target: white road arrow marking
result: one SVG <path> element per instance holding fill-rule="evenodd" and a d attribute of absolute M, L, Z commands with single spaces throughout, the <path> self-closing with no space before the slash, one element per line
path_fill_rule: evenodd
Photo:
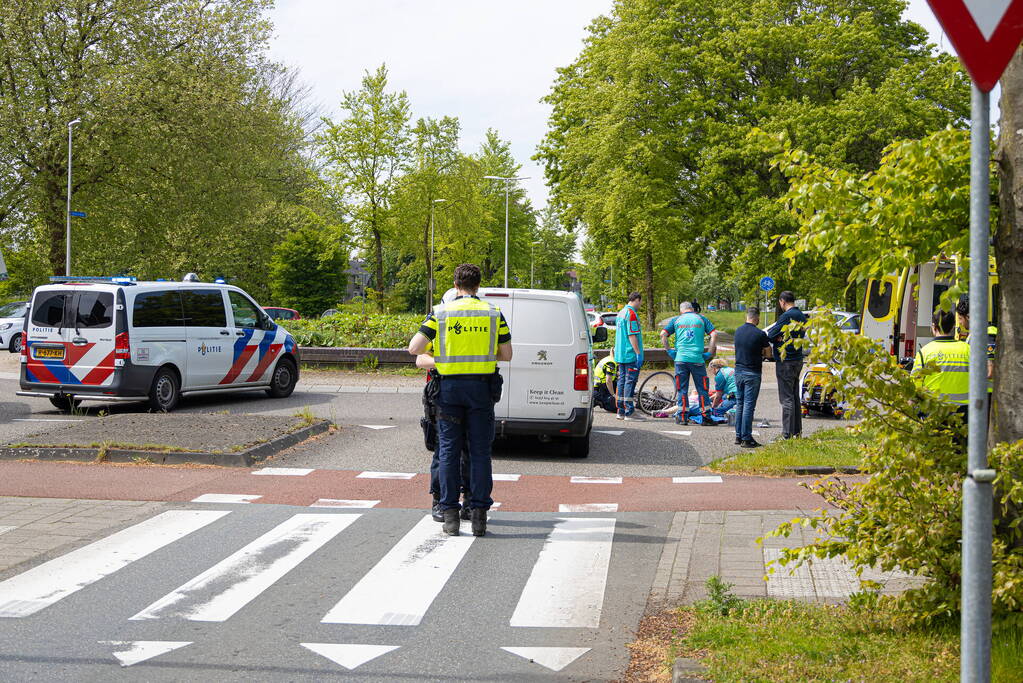
<path fill-rule="evenodd" d="M 363 472 L 356 476 L 356 478 L 381 479 L 401 479 L 406 480 L 414 478 L 417 474 L 413 473 L 381 472 L 366 471 L 368 472 Z"/>
<path fill-rule="evenodd" d="M 664 430 L 660 433 L 669 434 L 687 436 L 691 436 L 693 431 Z"/>
<path fill-rule="evenodd" d="M 570 483 L 577 484 L 621 484 L 623 480 L 622 477 L 602 477 L 580 476 L 572 476 L 570 479 Z"/>
<path fill-rule="evenodd" d="M 621 436 L 624 432 L 624 430 L 593 430 L 598 433 L 611 435 L 616 436 Z"/>
<path fill-rule="evenodd" d="M 501 649 L 541 665 L 556 672 L 561 670 L 590 650 L 590 648 L 564 647 L 502 647 Z"/>
<path fill-rule="evenodd" d="M 373 659 L 399 648 L 399 646 L 356 644 L 305 643 L 301 643 L 302 646 L 326 658 L 347 669 L 352 670 Z"/>
<path fill-rule="evenodd" d="M 42 564 L 0 583 L 0 617 L 23 617 L 31 615 L 97 581 L 230 513 L 226 511 L 174 510 L 166 512 Z"/>
<path fill-rule="evenodd" d="M 168 617 L 179 617 L 194 621 L 224 622 L 355 521 L 360 515 L 313 514 L 296 514 L 270 531 L 132 617 L 132 621 Z"/>
<path fill-rule="evenodd" d="M 1000 23 L 1012 1 L 1013 0 L 962 0 L 986 40 L 989 41 Z"/>
<path fill-rule="evenodd" d="M 99 641 L 100 643 L 129 648 L 122 651 L 116 651 L 112 653 L 118 660 L 122 667 L 129 667 L 140 662 L 145 661 L 192 644 L 192 641 Z"/>
<path fill-rule="evenodd" d="M 719 484 L 724 482 L 720 476 L 692 476 L 690 477 L 672 477 L 672 483 L 677 484 L 704 484 L 715 483 Z"/>
<path fill-rule="evenodd" d="M 323 618 L 322 623 L 333 623 L 416 626 L 420 623 L 434 600 L 454 572 L 474 540 L 469 523 L 462 523 L 460 536 L 446 536 L 428 514 L 400 540 L 391 549 Z"/>
<path fill-rule="evenodd" d="M 380 430 L 397 427 L 396 425 L 358 425 L 372 430 Z"/>
<path fill-rule="evenodd" d="M 305 476 L 314 471 L 313 469 L 301 468 L 275 467 L 266 467 L 252 472 L 253 475 L 276 476 Z"/>
<path fill-rule="evenodd" d="M 512 627 L 571 627 L 594 628 L 599 627 L 616 520 L 612 518 L 560 518 L 548 536 L 524 588 L 510 622 Z"/>

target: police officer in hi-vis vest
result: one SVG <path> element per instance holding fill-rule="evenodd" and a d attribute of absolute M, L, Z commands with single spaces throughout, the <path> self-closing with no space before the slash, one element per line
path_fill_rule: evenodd
<path fill-rule="evenodd" d="M 440 376 L 440 391 L 437 400 L 438 443 L 440 466 L 440 506 L 443 510 L 443 531 L 450 535 L 459 535 L 460 453 L 468 439 L 471 497 L 469 502 L 472 531 L 475 536 L 484 536 L 486 528 L 486 512 L 494 502 L 490 496 L 492 489 L 491 449 L 495 424 L 494 405 L 499 400 L 502 381 L 496 366 L 497 362 L 512 359 L 511 335 L 506 321 L 497 307 L 476 297 L 481 280 L 481 270 L 474 264 L 464 264 L 457 267 L 454 274 L 455 300 L 436 306 L 409 343 L 408 351 L 415 356 L 424 353 L 432 340 L 435 366 Z"/>
<path fill-rule="evenodd" d="M 969 369 L 970 349 L 968 344 L 954 337 L 956 318 L 954 312 L 938 309 L 933 314 L 932 329 L 935 338 L 918 351 L 912 370 L 913 375 L 919 373 L 926 366 L 936 366 L 939 371 L 922 379 L 922 386 L 939 395 L 948 403 L 955 405 L 961 416 L 965 419 L 969 398 Z"/>

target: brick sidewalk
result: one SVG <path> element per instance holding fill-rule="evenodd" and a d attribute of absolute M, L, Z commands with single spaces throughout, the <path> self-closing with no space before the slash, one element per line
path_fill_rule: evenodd
<path fill-rule="evenodd" d="M 851 566 L 842 557 L 817 561 L 794 571 L 787 567 L 776 566 L 766 582 L 767 563 L 779 557 L 782 548 L 803 546 L 813 540 L 815 530 L 797 527 L 789 538 L 767 538 L 761 546 L 755 540 L 783 523 L 803 514 L 799 511 L 708 511 L 675 513 L 659 564 L 649 602 L 651 608 L 690 603 L 706 597 L 705 581 L 714 574 L 733 586 L 731 591 L 740 597 L 796 599 L 819 602 L 841 602 L 859 589 L 859 580 Z M 898 572 L 864 571 L 862 578 L 876 581 L 884 586 L 883 593 L 897 593 L 918 584 L 920 579 Z"/>
<path fill-rule="evenodd" d="M 9 569 L 24 562 L 47 554 L 65 546 L 91 540 L 101 532 L 125 525 L 132 521 L 153 515 L 167 507 L 165 503 L 137 501 L 75 500 L 69 499 L 0 497 L 0 577 Z"/>

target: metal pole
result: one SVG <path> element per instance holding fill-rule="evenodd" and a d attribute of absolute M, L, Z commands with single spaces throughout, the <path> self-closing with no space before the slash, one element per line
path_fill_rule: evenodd
<path fill-rule="evenodd" d="M 532 289 L 534 286 L 534 255 L 535 241 L 531 245 L 531 250 L 530 273 L 530 288 Z"/>
<path fill-rule="evenodd" d="M 72 182 L 72 128 L 75 122 L 68 122 L 68 166 L 67 189 L 66 228 L 66 249 L 65 276 L 71 276 L 71 204 Z"/>
<path fill-rule="evenodd" d="M 991 603 L 992 581 L 993 471 L 987 469 L 987 409 L 986 342 L 990 229 L 989 204 L 990 106 L 989 93 L 980 91 L 974 84 L 972 91 L 970 217 L 970 356 L 968 423 L 968 465 L 963 487 L 962 600 L 961 621 L 961 680 L 970 683 L 989 683 L 991 671 Z"/>
<path fill-rule="evenodd" d="M 428 292 L 428 308 L 432 311 L 434 298 L 434 285 L 433 281 L 434 269 L 433 263 L 434 259 L 434 212 L 435 202 L 431 199 L 430 208 L 430 253 L 427 276 L 428 280 L 427 284 Z"/>
<path fill-rule="evenodd" d="M 508 288 L 508 269 L 509 247 L 509 205 L 510 179 L 505 181 L 506 187 L 506 204 L 505 239 L 504 272 L 504 287 Z"/>

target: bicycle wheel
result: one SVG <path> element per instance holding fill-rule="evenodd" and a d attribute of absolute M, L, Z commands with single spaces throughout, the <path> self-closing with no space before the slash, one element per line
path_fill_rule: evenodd
<path fill-rule="evenodd" d="M 677 393 L 674 374 L 662 371 L 651 374 L 643 381 L 637 393 L 637 404 L 641 411 L 651 416 L 655 413 L 675 405 Z"/>

